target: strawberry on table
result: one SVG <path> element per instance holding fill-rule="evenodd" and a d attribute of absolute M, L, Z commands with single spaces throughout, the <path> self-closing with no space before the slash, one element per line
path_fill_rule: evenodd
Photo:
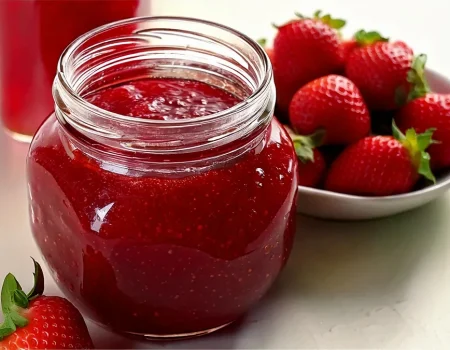
<path fill-rule="evenodd" d="M 320 130 L 313 135 L 303 136 L 290 133 L 291 139 L 292 139 L 295 151 L 299 160 L 298 170 L 299 178 L 299 185 L 309 187 L 317 187 L 323 179 L 326 169 L 326 162 L 321 152 L 317 149 L 322 143 L 325 134 L 323 130 Z"/>
<path fill-rule="evenodd" d="M 345 69 L 347 77 L 357 85 L 361 92 L 369 108 L 376 110 L 391 110 L 399 107 L 396 98 L 399 90 L 409 91 L 410 85 L 407 80 L 407 75 L 413 60 L 413 51 L 406 43 L 399 41 L 391 42 L 376 32 L 368 32 L 361 30 L 355 34 L 355 39 L 359 47 L 352 50 L 348 58 Z"/>
<path fill-rule="evenodd" d="M 433 138 L 436 142 L 431 145 L 428 150 L 431 157 L 431 165 L 432 169 L 437 170 L 450 167 L 450 94 L 446 94 L 432 93 L 424 76 L 424 70 L 426 59 L 426 55 L 419 55 L 415 60 L 408 77 L 409 81 L 414 85 L 408 97 L 408 102 L 398 113 L 395 118 L 398 125 L 401 130 L 405 130 L 409 128 L 413 128 L 418 132 L 422 132 L 427 129 L 432 128 L 436 129 L 434 133 Z"/>
<path fill-rule="evenodd" d="M 324 128 L 326 131 L 324 144 L 350 144 L 368 135 L 370 130 L 370 114 L 358 88 L 348 79 L 342 76 L 336 75 L 329 75 L 317 79 L 305 85 L 296 92 L 290 104 L 289 111 L 289 116 L 290 122 L 294 130 L 299 134 L 305 135 L 314 133 L 317 129 Z"/>
<path fill-rule="evenodd" d="M 421 175 L 431 181 L 435 181 L 429 165 L 430 155 L 425 151 L 432 142 L 433 130 L 428 130 L 422 134 L 418 134 L 411 128 L 403 135 L 393 122 L 393 136 L 370 136 L 360 140 L 346 149 L 335 161 L 330 168 L 325 184 L 327 190 L 355 195 L 370 196 L 384 196 L 405 193 L 411 191 L 417 182 Z"/>
<path fill-rule="evenodd" d="M 44 282 L 42 270 L 38 263 L 34 261 L 35 267 L 35 285 L 27 295 L 22 289 L 20 285 L 12 274 L 8 274 L 5 278 L 1 293 L 1 304 L 4 318 L 4 322 L 0 325 L 0 350 L 33 349 L 93 349 L 94 347 L 85 323 L 80 313 L 70 302 L 63 298 L 43 296 Z"/>
<path fill-rule="evenodd" d="M 283 25 L 277 27 L 278 31 L 274 40 L 273 51 L 273 59 L 274 77 L 277 90 L 277 100 L 278 108 L 284 112 L 288 109 L 291 98 L 298 89 L 307 83 L 319 77 L 340 71 L 343 61 L 343 51 L 338 30 L 345 25 L 345 20 L 334 19 L 329 15 L 322 16 L 320 11 L 317 11 L 313 18 L 306 18 L 302 16 Z"/>

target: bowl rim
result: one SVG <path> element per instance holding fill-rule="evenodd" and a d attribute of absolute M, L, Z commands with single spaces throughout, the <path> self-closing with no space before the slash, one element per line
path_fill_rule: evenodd
<path fill-rule="evenodd" d="M 317 194 L 336 197 L 342 199 L 350 199 L 364 201 L 378 201 L 395 200 L 410 199 L 415 197 L 419 197 L 425 193 L 437 191 L 446 187 L 450 186 L 450 177 L 444 181 L 437 183 L 433 185 L 422 188 L 422 189 L 403 194 L 384 196 L 364 196 L 352 195 L 336 192 L 320 189 L 302 186 L 298 185 L 298 190 L 304 193 Z"/>
<path fill-rule="evenodd" d="M 433 192 L 450 186 L 450 168 L 448 176 L 445 180 L 425 187 L 421 189 L 406 193 L 396 195 L 380 196 L 365 196 L 353 195 L 320 189 L 298 185 L 298 191 L 304 193 L 324 195 L 329 196 L 333 196 L 342 199 L 347 199 L 365 201 L 379 201 L 394 200 L 411 199 L 422 195 L 429 192 Z M 448 84 L 450 90 L 450 78 L 447 77 L 435 70 L 434 69 L 426 68 L 426 73 L 444 81 Z"/>

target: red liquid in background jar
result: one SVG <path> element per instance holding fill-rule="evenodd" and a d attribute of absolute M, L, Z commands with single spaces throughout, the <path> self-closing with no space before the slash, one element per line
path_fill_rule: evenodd
<path fill-rule="evenodd" d="M 101 25 L 114 21 L 135 16 L 140 0 L 115 0 L 111 1 L 97 0 L 0 0 L 0 116 L 4 127 L 18 138 L 23 140 L 32 135 L 47 116 L 52 112 L 54 104 L 51 91 L 52 84 L 56 71 L 58 59 L 65 47 L 80 35 Z"/>
<path fill-rule="evenodd" d="M 34 236 L 59 286 L 89 317 L 118 331 L 158 335 L 194 333 L 216 328 L 235 320 L 246 312 L 264 295 L 284 266 L 291 250 L 294 233 L 295 204 L 297 187 L 296 157 L 287 134 L 276 120 L 272 121 L 261 144 L 234 162 L 208 171 L 187 173 L 184 177 L 150 176 L 144 172 L 132 174 L 116 169 L 77 150 L 68 152 L 61 138 L 61 127 L 52 115 L 39 130 L 31 147 L 28 162 L 32 225 Z M 165 120 L 200 117 L 229 108 L 240 102 L 238 98 L 218 88 L 194 81 L 167 79 L 145 79 L 106 89 L 86 97 L 90 102 L 107 110 L 129 116 Z"/>

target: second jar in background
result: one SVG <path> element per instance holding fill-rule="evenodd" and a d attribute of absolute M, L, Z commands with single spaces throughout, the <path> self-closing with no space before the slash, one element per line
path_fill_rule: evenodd
<path fill-rule="evenodd" d="M 135 16 L 145 11 L 144 7 L 148 7 L 148 0 L 116 0 L 112 1 L 96 0 L 69 0 L 65 1 L 53 0 L 0 0 L 0 117 L 7 132 L 15 138 L 24 141 L 29 141 L 45 117 L 53 111 L 53 100 L 51 94 L 51 87 L 59 57 L 66 46 L 81 34 L 101 25 L 118 20 Z"/>

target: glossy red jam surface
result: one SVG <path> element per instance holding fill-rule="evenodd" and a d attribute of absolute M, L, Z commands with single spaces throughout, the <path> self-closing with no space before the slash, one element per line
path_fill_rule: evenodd
<path fill-rule="evenodd" d="M 96 0 L 0 0 L 0 115 L 6 128 L 12 132 L 25 135 L 33 135 L 38 127 L 54 108 L 54 104 L 51 93 L 51 86 L 55 75 L 59 57 L 67 45 L 84 33 L 101 25 L 114 21 L 135 16 L 140 0 L 116 0 L 112 1 Z"/>
<path fill-rule="evenodd" d="M 222 111 L 235 105 L 240 101 L 233 95 L 223 90 L 201 82 L 189 80 L 171 79 L 146 79 L 124 84 L 103 90 L 86 98 L 91 103 L 106 110 L 123 115 L 156 120 L 173 120 L 200 117 Z"/>
<path fill-rule="evenodd" d="M 39 130 L 31 146 L 28 162 L 31 219 L 34 236 L 59 286 L 89 317 L 118 331 L 159 335 L 199 332 L 227 324 L 242 315 L 261 298 L 272 284 L 286 262 L 292 246 L 297 185 L 297 162 L 291 143 L 286 133 L 277 121 L 272 121 L 259 145 L 234 161 L 203 172 L 187 172 L 183 177 L 157 176 L 135 171 L 130 172 L 100 160 L 92 159 L 80 149 L 73 149 L 55 117 L 51 116 Z M 166 80 L 147 80 L 107 89 L 89 97 L 91 102 L 108 109 L 130 115 L 162 119 L 187 118 L 214 112 L 237 103 L 238 99 L 223 91 L 197 82 Z"/>

